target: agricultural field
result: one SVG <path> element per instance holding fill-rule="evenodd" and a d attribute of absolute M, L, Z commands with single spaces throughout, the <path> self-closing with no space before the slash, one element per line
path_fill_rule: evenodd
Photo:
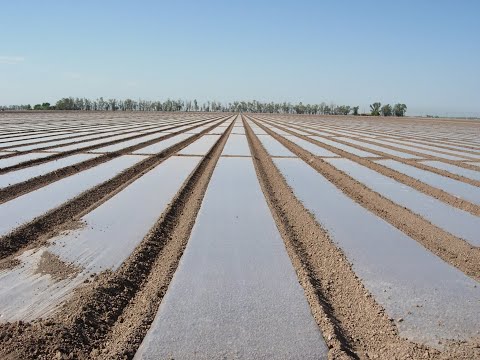
<path fill-rule="evenodd" d="M 472 120 L 218 113 L 106 112 L 0 112 L 0 359 L 472 359 L 480 357 L 480 122 Z"/>

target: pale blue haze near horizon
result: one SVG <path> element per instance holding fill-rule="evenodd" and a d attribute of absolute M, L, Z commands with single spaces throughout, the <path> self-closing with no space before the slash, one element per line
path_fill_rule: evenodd
<path fill-rule="evenodd" d="M 228 101 L 238 100 L 285 101 L 310 103 L 331 102 L 338 104 L 359 105 L 361 111 L 367 111 L 370 103 L 377 101 L 384 103 L 406 102 L 409 115 L 419 114 L 480 116 L 480 0 L 332 1 L 80 1 L 13 1 L 1 0 L 0 5 L 0 105 L 52 102 L 67 96 L 94 98 L 140 98 L 152 100 L 171 98 Z"/>

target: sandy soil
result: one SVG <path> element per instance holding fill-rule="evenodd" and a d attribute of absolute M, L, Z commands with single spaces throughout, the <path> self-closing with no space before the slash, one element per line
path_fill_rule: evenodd
<path fill-rule="evenodd" d="M 97 126 L 133 123 L 131 128 L 150 126 L 157 121 L 189 120 L 190 127 L 158 138 L 83 162 L 0 190 L 0 205 L 14 198 L 159 141 L 204 125 L 210 125 L 204 130 L 157 154 L 150 156 L 107 181 L 79 195 L 0 239 L 0 272 L 20 266 L 17 256 L 25 251 L 42 245 L 54 236 L 81 226 L 78 219 L 109 199 L 144 174 L 216 127 L 213 122 L 222 119 L 226 130 L 181 187 L 175 198 L 136 248 L 117 270 L 98 273 L 87 280 L 51 315 L 31 321 L 0 322 L 0 359 L 132 359 L 152 323 L 187 244 L 211 176 L 234 125 L 243 124 L 258 179 L 314 318 L 328 346 L 330 359 L 480 359 L 480 339 L 445 342 L 442 348 L 415 343 L 402 338 L 396 324 L 402 319 L 392 319 L 363 284 L 342 250 L 296 197 L 272 159 L 248 123 L 255 124 L 327 179 L 353 201 L 409 236 L 430 252 L 476 281 L 480 281 L 480 250 L 367 187 L 327 162 L 271 130 L 273 126 L 400 182 L 454 207 L 480 217 L 480 207 L 389 168 L 300 134 L 296 130 L 313 134 L 322 127 L 311 126 L 314 121 L 325 122 L 325 131 L 334 136 L 349 137 L 336 131 L 358 130 L 357 140 L 371 128 L 379 132 L 399 129 L 399 135 L 385 132 L 385 139 L 415 139 L 419 152 L 403 150 L 392 145 L 381 146 L 471 169 L 479 169 L 468 158 L 461 162 L 444 159 L 441 155 L 464 143 L 468 154 L 474 155 L 480 148 L 480 143 L 474 134 L 480 134 L 480 124 L 470 121 L 442 119 L 397 119 L 276 115 L 188 114 L 99 114 L 66 113 L 40 113 L 33 119 L 31 113 L 0 114 L 0 148 L 13 140 L 15 135 L 30 134 L 33 143 L 41 144 L 49 139 L 32 137 L 53 121 L 59 124 L 45 135 L 67 130 L 71 132 Z M 75 264 L 66 263 L 51 253 L 45 252 L 36 271 L 40 275 L 49 274 L 54 281 L 65 279 L 79 271 Z M 479 182 L 410 160 L 404 159 L 357 145 L 351 145 L 356 148 L 407 164 L 478 187 Z M 120 142 L 115 141 L 84 148 L 79 136 L 77 150 L 53 155 L 0 170 L 0 174 L 46 162 L 56 158 Z M 422 145 L 440 143 L 439 157 L 421 155 Z M 428 131 L 432 131 L 435 140 L 428 140 Z M 374 139 L 367 139 L 365 143 L 375 143 Z"/>

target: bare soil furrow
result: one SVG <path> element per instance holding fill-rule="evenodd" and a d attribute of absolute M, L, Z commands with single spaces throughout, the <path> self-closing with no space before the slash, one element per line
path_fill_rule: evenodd
<path fill-rule="evenodd" d="M 386 136 L 383 138 L 390 141 L 395 144 L 405 144 L 399 141 L 408 141 L 411 146 L 426 150 L 433 150 L 429 147 L 434 147 L 440 150 L 447 150 L 445 154 L 450 154 L 449 150 L 456 153 L 461 152 L 467 154 L 475 155 L 478 157 L 480 154 L 480 152 L 467 147 L 461 149 L 448 146 L 436 143 L 423 141 L 417 139 L 412 137 L 403 137 L 400 139 L 390 136 Z"/>
<path fill-rule="evenodd" d="M 321 357 L 332 359 L 480 359 L 480 339 L 476 324 L 479 312 L 480 252 L 476 230 L 480 215 L 480 124 L 477 120 L 262 113 L 242 115 L 222 112 L 92 111 L 0 111 L 0 289 L 0 359 L 127 359 L 158 354 L 214 354 L 213 358 L 262 357 L 261 344 L 281 344 L 265 349 L 281 355 L 283 348 L 300 357 L 295 348 L 321 349 Z M 308 317 L 314 338 L 297 325 L 302 316 Z M 299 301 L 288 296 L 292 286 L 301 300 L 303 313 L 297 313 Z"/>
<path fill-rule="evenodd" d="M 465 142 L 461 142 L 453 140 L 448 141 L 439 139 L 433 136 L 427 137 L 415 134 L 412 131 L 411 135 L 405 135 L 395 136 L 387 134 L 377 130 L 378 131 L 357 131 L 360 136 L 372 135 L 376 135 L 385 139 L 396 141 L 403 140 L 407 140 L 420 145 L 425 145 L 438 147 L 447 150 L 458 151 L 459 149 L 454 146 L 460 146 L 465 149 L 465 153 L 469 153 L 473 155 L 479 155 L 480 146 L 471 145 Z M 330 127 L 334 132 L 336 128 L 337 129 L 341 130 L 341 127 Z"/>
<path fill-rule="evenodd" d="M 122 313 L 122 321 L 117 322 L 108 335 L 104 343 L 94 352 L 100 354 L 98 359 L 106 359 L 133 358 L 156 315 L 161 301 L 186 246 L 206 190 L 215 167 L 233 126 L 230 126 L 210 151 L 203 162 L 198 167 L 203 169 L 198 174 L 197 182 L 191 189 L 187 199 L 183 200 L 183 206 L 186 212 L 181 214 L 176 228 L 171 231 L 171 238 L 163 253 L 176 255 L 170 263 L 163 257 L 157 258 L 151 272 L 145 282 L 145 286 L 136 295 Z M 140 323 L 139 319 L 144 319 Z"/>
<path fill-rule="evenodd" d="M 186 181 L 170 206 L 161 216 L 150 232 L 132 254 L 117 271 L 101 273 L 82 289 L 52 318 L 28 323 L 19 322 L 1 325 L 0 334 L 6 333 L 0 344 L 0 355 L 6 359 L 34 359 L 71 358 L 85 359 L 112 358 L 132 358 L 155 315 L 158 307 L 176 268 L 187 242 L 211 175 L 232 127 L 232 124 L 205 157 Z"/>
<path fill-rule="evenodd" d="M 105 154 L 93 159 L 87 160 L 77 164 L 65 167 L 41 176 L 36 177 L 20 183 L 0 189 L 0 204 L 13 199 L 17 197 L 53 182 L 72 175 L 123 155 L 150 145 L 159 141 L 165 140 L 188 130 L 187 128 L 186 130 L 168 134 L 164 136 L 128 147 L 121 150 Z M 197 135 L 193 135 L 185 141 L 193 142 L 199 137 L 207 133 L 216 127 L 218 125 L 215 124 Z"/>
<path fill-rule="evenodd" d="M 110 141 L 104 143 L 92 145 L 69 151 L 65 151 L 61 154 L 70 154 L 78 152 L 79 150 L 84 151 L 90 150 L 101 147 L 115 144 L 134 139 L 158 133 L 160 133 L 177 128 L 186 124 L 182 124 L 180 125 L 176 125 L 172 127 L 153 131 L 124 138 Z M 12 154 L 5 155 L 0 157 L 2 159 L 11 157 L 45 150 L 49 150 L 70 145 L 81 144 L 81 143 L 91 141 L 90 139 L 84 139 L 77 141 L 56 145 L 49 146 L 23 151 L 19 151 Z M 0 169 L 0 174 L 17 168 L 24 164 L 29 166 L 32 165 L 28 162 L 9 167 Z M 204 120 L 190 122 L 192 123 L 189 124 L 202 123 L 193 127 L 194 128 L 205 124 Z M 112 135 L 107 135 L 109 136 L 100 137 L 95 140 L 108 139 Z M 126 131 L 115 135 L 122 135 L 130 132 Z M 211 120 L 210 122 L 215 120 Z"/>
<path fill-rule="evenodd" d="M 117 124 L 110 126 L 106 125 L 100 126 L 96 126 L 92 124 L 79 128 L 73 129 L 67 129 L 55 131 L 43 130 L 39 133 L 26 134 L 22 135 L 16 135 L 6 138 L 0 139 L 0 145 L 9 147 L 29 145 L 33 145 L 38 142 L 47 142 L 78 137 L 75 135 L 82 136 L 100 134 L 111 131 L 127 131 L 130 129 L 162 125 L 160 124 L 144 124 L 134 123 L 126 126 Z"/>
<path fill-rule="evenodd" d="M 0 170 L 0 175 L 12 171 L 22 169 L 47 162 L 53 160 L 59 159 L 70 155 L 77 154 L 109 145 L 117 144 L 128 140 L 137 139 L 146 136 L 158 133 L 161 133 L 168 130 L 173 130 L 180 126 L 173 126 L 173 127 L 149 133 L 134 136 L 105 143 L 93 145 L 66 151 L 52 153 L 53 155 L 37 159 L 22 162 L 15 165 L 5 167 Z M 154 143 L 188 131 L 220 119 L 221 118 L 216 118 L 209 121 L 201 123 L 180 131 L 170 133 L 170 132 L 157 138 L 120 150 L 121 151 L 133 151 L 137 145 L 140 148 Z M 50 151 L 42 151 L 46 153 Z M 113 154 L 114 152 L 109 153 Z"/>
<path fill-rule="evenodd" d="M 57 228 L 61 228 L 64 223 L 89 211 L 105 201 L 139 177 L 194 141 L 203 135 L 204 131 L 191 137 L 155 155 L 151 156 L 107 181 L 83 193 L 59 207 L 50 211 L 44 215 L 37 218 L 31 222 L 20 227 L 11 233 L 1 238 L 0 239 L 0 259 L 3 259 L 28 246 L 37 246 L 45 240 L 45 233 L 48 239 Z M 205 132 L 210 131 L 206 128 Z"/>
<path fill-rule="evenodd" d="M 245 122 L 246 130 L 259 180 L 274 217 L 300 281 L 304 289 L 313 314 L 325 337 L 329 350 L 329 359 L 364 358 L 434 358 L 424 354 L 439 355 L 437 351 L 413 344 L 400 338 L 395 325 L 364 287 L 359 279 L 355 274 L 342 251 L 333 243 L 326 232 L 296 198 L 264 148 Z"/>
<path fill-rule="evenodd" d="M 359 137 L 375 135 L 384 139 L 395 140 L 407 140 L 420 145 L 426 145 L 438 147 L 447 150 L 458 151 L 458 148 L 450 147 L 447 145 L 454 146 L 464 146 L 467 154 L 478 155 L 479 148 L 465 143 L 458 143 L 454 141 L 444 141 L 434 138 L 436 137 L 425 138 L 427 137 L 417 136 L 413 137 L 414 133 L 411 133 L 411 135 L 406 135 L 395 136 L 387 134 L 377 130 L 375 131 L 370 130 L 368 131 L 357 130 L 354 132 L 350 130 L 351 134 Z M 323 127 L 322 125 L 322 131 L 344 131 L 345 129 L 340 126 L 331 126 Z M 310 128 L 315 129 L 315 127 L 310 126 Z"/>
<path fill-rule="evenodd" d="M 411 165 L 420 169 L 428 171 L 476 186 L 480 186 L 480 182 L 469 178 L 440 169 L 423 164 L 418 162 L 419 159 L 406 159 L 356 144 L 336 138 L 333 140 L 341 144 L 347 145 L 357 149 L 370 152 L 378 155 L 384 158 L 389 158 Z M 402 150 L 402 149 L 386 145 L 373 142 L 363 138 L 361 141 L 367 143 L 384 147 L 392 150 L 405 152 L 429 160 L 435 160 L 473 170 L 477 170 L 475 166 L 461 162 L 464 160 L 452 160 L 413 151 Z M 292 125 L 287 128 L 274 122 L 269 122 L 269 124 L 273 124 L 280 129 L 286 131 L 294 131 L 294 135 L 307 140 L 318 145 L 324 145 L 324 144 L 315 140 L 298 133 L 295 129 L 301 130 L 303 132 L 308 132 L 319 137 L 328 139 L 328 137 L 317 133 L 309 132 L 307 129 Z M 342 137 L 346 137 L 351 139 L 360 140 L 355 137 L 342 135 Z M 332 132 L 332 135 L 338 135 L 340 134 Z M 322 129 L 322 131 L 327 132 L 327 131 Z"/>
<path fill-rule="evenodd" d="M 31 133 L 32 136 L 35 136 L 43 134 L 48 134 L 45 136 L 54 136 L 59 135 L 55 133 L 60 133 L 69 132 L 77 130 L 79 131 L 86 130 L 86 126 L 79 126 L 75 127 L 69 127 L 49 129 L 48 128 L 42 129 L 25 129 L 27 130 L 9 132 L 1 135 L 0 140 L 7 139 L 11 139 L 15 137 L 22 137 L 27 136 Z M 99 128 L 101 129 L 109 126 L 105 124 L 98 124 L 92 123 L 91 126 L 92 129 Z"/>
<path fill-rule="evenodd" d="M 282 130 L 312 143 L 339 155 L 349 159 L 391 178 L 403 183 L 459 209 L 469 212 L 474 215 L 480 216 L 480 206 L 477 205 L 448 193 L 440 189 L 431 186 L 404 174 L 376 163 L 368 159 L 360 157 L 329 145 L 320 142 L 305 136 L 296 133 L 285 127 L 281 127 Z M 268 129 L 269 133 L 274 137 L 282 139 L 284 146 L 297 146 L 287 139 Z M 385 154 L 378 154 L 391 159 L 410 165 L 414 163 L 418 165 L 418 162 L 407 162 L 403 159 Z M 369 151 L 375 153 L 375 151 L 357 146 L 360 150 Z M 443 172 L 439 175 L 445 176 L 447 172 L 439 171 Z M 265 125 L 259 125 L 266 129 Z"/>
<path fill-rule="evenodd" d="M 426 145 L 434 148 L 438 150 L 442 149 L 452 151 L 457 154 L 458 152 L 475 155 L 479 155 L 479 149 L 460 141 L 456 142 L 453 139 L 451 143 L 448 143 L 441 142 L 433 136 L 429 138 L 425 138 L 413 132 L 406 134 L 391 135 L 378 130 L 379 129 L 364 131 L 356 129 L 355 131 L 349 129 L 347 133 L 345 133 L 345 127 L 329 125 L 328 126 L 322 125 L 320 131 L 330 133 L 334 136 L 345 136 L 355 138 L 369 138 L 373 141 L 380 139 L 391 141 L 400 144 L 406 141 L 413 146 L 417 143 L 417 146 Z M 319 128 L 311 124 L 301 124 L 304 126 L 315 131 L 319 131 Z M 433 150 L 431 149 L 425 148 L 425 150 Z M 461 146 L 461 149 L 455 147 Z M 448 151 L 445 154 L 450 154 Z"/>
<path fill-rule="evenodd" d="M 311 166 L 353 200 L 376 215 L 382 218 L 418 242 L 427 249 L 447 262 L 456 267 L 467 275 L 478 281 L 480 280 L 480 249 L 434 225 L 406 208 L 398 205 L 369 188 L 359 182 L 330 164 L 315 156 L 286 139 L 280 136 L 261 124 L 257 123 L 284 145 Z"/>
<path fill-rule="evenodd" d="M 109 137 L 110 136 L 117 135 L 117 132 L 122 134 L 134 132 L 141 130 L 148 130 L 154 128 L 159 127 L 159 125 L 152 125 L 148 126 L 142 125 L 135 125 L 128 128 L 124 128 L 117 130 L 113 129 L 109 129 L 98 131 L 94 133 L 82 131 L 75 135 L 71 135 L 76 133 L 75 132 L 71 133 L 64 137 L 56 138 L 54 140 L 48 139 L 51 136 L 43 136 L 40 138 L 35 138 L 33 142 L 28 142 L 29 139 L 22 139 L 22 144 L 8 144 L 8 142 L 2 142 L 0 149 L 1 150 L 18 147 L 28 146 L 46 143 L 54 141 L 58 141 L 67 140 L 99 135 L 107 133 Z M 89 138 L 88 140 L 99 139 L 105 138 L 102 136 L 93 138 Z"/>
<path fill-rule="evenodd" d="M 359 129 L 355 127 L 355 132 L 350 128 L 346 128 L 340 125 L 334 125 L 332 121 L 328 123 L 322 122 L 321 127 L 321 131 L 327 133 L 331 133 L 332 136 L 345 136 L 344 132 L 348 130 L 347 136 L 351 136 L 370 137 L 374 135 L 380 136 L 385 139 L 390 139 L 399 140 L 399 139 L 412 141 L 413 140 L 424 139 L 424 145 L 437 146 L 437 142 L 443 143 L 447 145 L 458 146 L 465 146 L 470 149 L 480 151 L 480 146 L 468 145 L 464 142 L 460 142 L 456 140 L 450 139 L 446 141 L 440 140 L 431 134 L 427 137 L 422 136 L 415 132 L 411 132 L 407 135 L 397 134 L 394 136 L 387 133 L 383 132 L 377 128 L 369 129 L 368 131 Z M 319 128 L 317 124 L 318 118 L 311 122 L 292 122 L 289 124 L 300 126 L 301 131 L 302 130 L 310 129 L 318 132 Z M 271 120 L 278 122 L 278 119 L 272 118 L 270 117 Z M 458 151 L 459 149 L 452 148 L 449 150 Z M 475 151 L 470 152 L 466 151 L 468 153 L 476 154 Z M 401 120 L 404 127 L 405 120 Z M 389 122 L 396 122 L 393 119 Z M 287 124 L 284 120 L 282 124 Z M 437 141 L 432 143 L 432 139 Z M 342 131 L 342 135 L 338 133 Z M 265 119 L 265 116 L 261 117 Z"/>

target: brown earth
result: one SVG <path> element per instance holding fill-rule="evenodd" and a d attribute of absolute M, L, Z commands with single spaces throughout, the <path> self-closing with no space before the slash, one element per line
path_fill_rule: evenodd
<path fill-rule="evenodd" d="M 480 216 L 479 207 L 373 162 L 298 134 L 295 130 L 309 131 L 309 126 L 301 122 L 313 120 L 315 116 L 297 116 L 291 126 L 278 122 L 287 119 L 287 115 L 256 115 L 242 118 L 259 182 L 315 319 L 329 347 L 329 359 L 480 359 L 480 339 L 472 339 L 467 342 L 448 342 L 441 350 L 409 341 L 399 335 L 395 319 L 391 319 L 365 288 L 341 249 L 332 240 L 329 235 L 295 196 L 246 120 L 250 119 L 325 177 L 351 199 L 411 237 L 431 252 L 477 281 L 480 281 L 480 249 L 450 234 L 403 207 L 396 204 L 280 135 L 273 133 L 269 127 L 274 124 L 279 128 L 412 187 L 449 204 Z M 0 324 L 0 359 L 131 359 L 148 331 L 184 251 L 210 179 L 229 135 L 233 130 L 232 115 L 213 114 L 200 122 L 192 115 L 190 128 L 121 150 L 113 156 L 119 156 L 175 135 L 220 119 L 230 125 L 182 186 L 174 199 L 139 245 L 116 271 L 106 271 L 91 277 L 56 311 L 47 318 L 26 322 L 21 321 Z M 214 128 L 213 124 L 208 129 L 142 161 L 107 181 L 83 193 L 0 239 L 0 272 L 19 265 L 16 255 L 48 242 L 53 236 L 80 226 L 79 218 L 102 204 L 141 176 Z M 0 191 L 0 204 L 26 193 L 109 160 L 109 154 L 97 162 L 90 160 Z M 37 271 L 41 274 L 50 274 L 54 280 L 66 279 L 80 270 L 74 265 L 66 263 L 51 253 L 45 251 Z M 451 126 L 468 129 L 473 122 L 436 119 L 377 119 L 361 118 L 362 122 L 379 121 L 383 124 L 422 124 L 446 127 Z M 66 156 L 62 152 L 46 159 L 20 164 L 19 169 Z M 426 169 L 479 187 L 479 182 L 467 181 L 442 170 Z M 342 117 L 325 117 L 333 122 L 329 132 L 336 134 L 335 126 L 341 131 Z M 119 124 L 120 115 L 114 114 L 112 120 L 102 112 L 97 120 Z M 457 142 L 446 139 L 442 142 L 446 150 Z M 472 153 L 478 148 L 466 141 Z M 399 159 L 384 153 L 379 153 L 384 158 Z M 71 129 L 83 129 L 79 124 Z M 477 168 L 466 163 L 465 168 Z M 45 114 L 54 117 L 60 114 Z M 406 164 L 412 161 L 401 159 Z M 147 113 L 146 118 L 155 117 Z"/>
<path fill-rule="evenodd" d="M 286 245 L 287 250 L 303 287 L 315 318 L 329 347 L 329 359 L 353 358 L 374 359 L 432 359 L 447 358 L 469 359 L 480 354 L 480 349 L 471 344 L 461 344 L 454 350 L 450 349 L 443 353 L 423 345 L 415 344 L 399 337 L 394 321 L 387 316 L 384 310 L 364 287 L 341 250 L 335 245 L 326 232 L 296 198 L 270 157 L 246 122 L 244 122 L 260 183 Z"/>
<path fill-rule="evenodd" d="M 0 325 L 0 357 L 4 359 L 43 359 L 132 358 L 150 325 L 176 268 L 187 242 L 210 178 L 233 125 L 231 125 L 205 157 L 186 181 L 173 201 L 141 243 L 116 272 L 106 271 L 93 278 L 83 287 L 77 290 L 71 299 L 67 301 L 57 313 L 47 320 L 39 319 L 32 322 L 14 322 Z"/>
<path fill-rule="evenodd" d="M 137 164 L 129 168 L 105 182 L 87 191 L 68 201 L 59 207 L 54 209 L 26 224 L 0 239 L 0 260 L 12 254 L 26 246 L 38 246 L 51 236 L 63 223 L 79 217 L 84 213 L 89 211 L 96 207 L 117 193 L 148 171 L 155 167 L 168 158 L 206 133 L 216 126 L 213 125 L 200 133 L 192 136 L 185 140 L 156 154 L 149 157 Z M 35 178 L 28 189 L 32 190 L 38 186 L 35 182 L 39 178 Z M 48 174 L 44 177 L 50 178 Z"/>

